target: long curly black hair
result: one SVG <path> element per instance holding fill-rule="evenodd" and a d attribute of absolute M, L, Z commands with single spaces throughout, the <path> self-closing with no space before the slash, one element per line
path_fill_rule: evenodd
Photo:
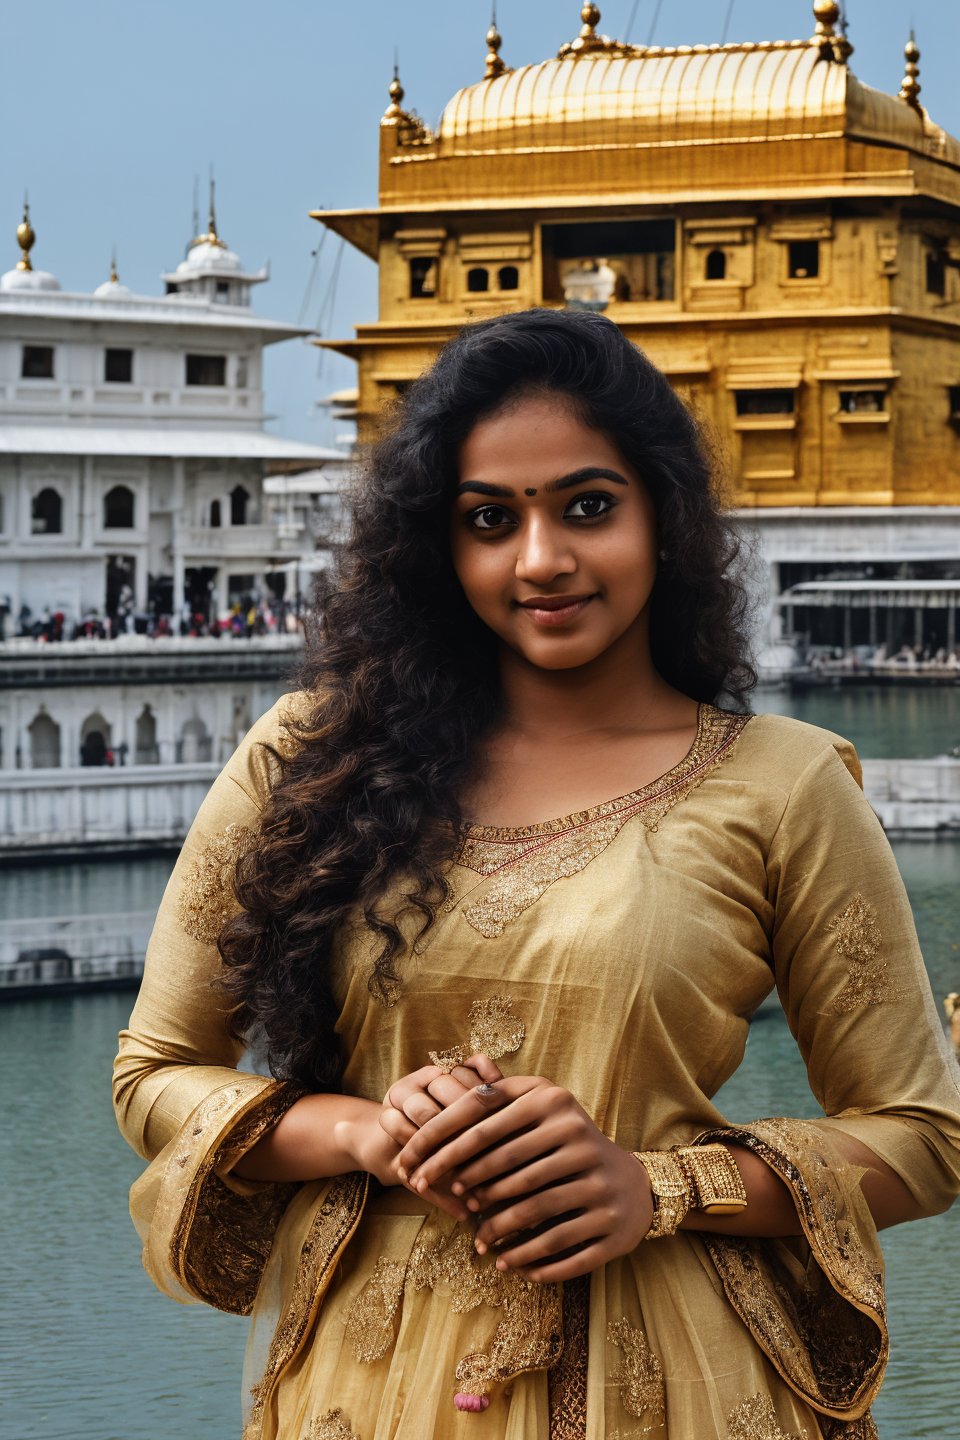
<path fill-rule="evenodd" d="M 693 699 L 744 706 L 755 677 L 748 658 L 746 591 L 740 575 L 740 545 L 718 502 L 712 463 L 698 426 L 659 370 L 611 322 L 597 313 L 536 309 L 493 318 L 464 328 L 445 346 L 433 366 L 412 385 L 368 461 L 354 505 L 353 528 L 335 579 L 318 595 L 317 620 L 301 679 L 305 703 L 287 723 L 292 744 L 276 755 L 277 781 L 263 815 L 258 845 L 240 860 L 235 885 L 241 911 L 226 927 L 219 941 L 236 1035 L 261 1034 L 272 1072 L 320 1090 L 336 1088 L 342 1070 L 330 976 L 334 944 L 346 925 L 365 921 L 380 948 L 368 984 L 386 1004 L 396 997 L 410 934 L 424 934 L 447 893 L 445 871 L 464 818 L 458 801 L 478 740 L 493 722 L 499 705 L 497 641 L 468 605 L 452 567 L 448 533 L 459 446 L 475 423 L 523 391 L 553 391 L 567 397 L 585 423 L 605 433 L 642 477 L 654 501 L 662 560 L 652 593 L 650 629 L 653 663 L 666 681 Z"/>

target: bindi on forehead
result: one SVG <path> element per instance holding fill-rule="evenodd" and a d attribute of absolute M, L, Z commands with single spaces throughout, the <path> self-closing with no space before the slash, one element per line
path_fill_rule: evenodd
<path fill-rule="evenodd" d="M 528 497 L 533 497 L 537 495 L 537 491 L 536 488 L 529 487 L 524 489 L 524 494 Z"/>

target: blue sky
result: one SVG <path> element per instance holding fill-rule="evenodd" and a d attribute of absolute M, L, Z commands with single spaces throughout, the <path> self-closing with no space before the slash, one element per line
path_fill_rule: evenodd
<path fill-rule="evenodd" d="M 308 210 L 376 204 L 378 121 L 385 107 L 394 49 L 398 45 L 406 102 L 433 123 L 452 93 L 482 76 L 490 0 L 300 0 L 134 3 L 129 0 L 30 0 L 5 6 L 0 37 L 0 270 L 12 266 L 23 191 L 28 187 L 37 238 L 35 265 L 55 272 L 65 290 L 91 291 L 108 273 L 111 248 L 116 243 L 122 280 L 138 292 L 161 293 L 160 272 L 175 266 L 191 236 L 194 177 L 216 167 L 220 232 L 251 269 L 270 259 L 273 279 L 255 293 L 255 307 L 272 318 L 315 325 L 323 310 L 325 334 L 347 337 L 355 323 L 377 318 L 374 264 L 346 247 L 332 288 L 339 239 L 329 235 L 315 265 L 312 254 L 324 231 L 308 217 Z M 922 99 L 936 122 L 960 136 L 960 90 L 956 79 L 960 10 L 953 0 L 847 0 L 854 72 L 869 84 L 895 93 L 903 73 L 903 45 L 912 21 L 921 50 Z M 712 0 L 607 0 L 600 29 L 625 39 L 670 44 L 720 41 L 752 39 L 792 38 L 813 33 L 812 0 L 732 0 Z M 273 429 L 295 438 L 329 444 L 336 432 L 316 403 L 326 392 L 353 383 L 354 368 L 345 360 L 292 341 L 269 351 L 266 385 Z M 499 0 L 498 19 L 508 65 L 547 58 L 579 29 L 579 0 Z"/>

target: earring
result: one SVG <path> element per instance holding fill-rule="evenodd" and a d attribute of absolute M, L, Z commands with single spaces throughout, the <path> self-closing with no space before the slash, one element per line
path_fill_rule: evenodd
<path fill-rule="evenodd" d="M 658 552 L 659 559 L 664 561 L 669 558 L 668 553 L 666 549 L 661 548 Z"/>

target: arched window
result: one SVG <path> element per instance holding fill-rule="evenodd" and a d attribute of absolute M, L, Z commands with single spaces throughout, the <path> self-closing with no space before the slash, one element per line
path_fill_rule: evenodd
<path fill-rule="evenodd" d="M 32 534 L 62 534 L 62 499 L 58 491 L 51 487 L 44 487 L 34 498 L 32 504 Z"/>
<path fill-rule="evenodd" d="M 518 289 L 519 283 L 519 272 L 517 267 L 512 265 L 500 267 L 498 274 L 498 283 L 501 291 L 509 291 Z"/>
<path fill-rule="evenodd" d="M 709 281 L 726 279 L 726 255 L 722 250 L 714 249 L 707 254 L 705 268 L 705 278 Z"/>
<path fill-rule="evenodd" d="M 134 527 L 134 509 L 135 499 L 133 491 L 127 485 L 119 484 L 110 489 L 104 496 L 103 509 L 103 527 L 113 529 L 128 529 Z"/>
<path fill-rule="evenodd" d="M 219 499 L 216 499 L 211 502 L 210 511 L 210 528 L 220 528 L 222 523 L 221 516 L 221 503 Z"/>
<path fill-rule="evenodd" d="M 61 763 L 61 736 L 60 727 L 42 708 L 35 717 L 28 728 L 30 740 L 30 767 L 34 769 L 59 768 Z"/>
<path fill-rule="evenodd" d="M 487 292 L 489 288 L 489 274 L 485 267 L 473 267 L 467 271 L 467 290 L 474 293 Z"/>
<path fill-rule="evenodd" d="M 107 757 L 111 746 L 111 726 L 99 712 L 94 712 L 84 720 L 81 730 L 80 764 L 85 767 L 103 766 L 112 763 Z"/>
<path fill-rule="evenodd" d="M 149 705 L 145 705 L 136 722 L 135 735 L 135 764 L 158 764 L 159 754 L 157 742 L 157 725 L 156 718 Z"/>
<path fill-rule="evenodd" d="M 206 762 L 210 760 L 212 755 L 212 740 L 202 720 L 195 716 L 183 724 L 181 734 L 180 759 L 183 764 Z"/>
<path fill-rule="evenodd" d="M 243 486 L 239 485 L 230 492 L 230 521 L 231 525 L 237 526 L 246 524 L 249 499 L 249 493 Z"/>

